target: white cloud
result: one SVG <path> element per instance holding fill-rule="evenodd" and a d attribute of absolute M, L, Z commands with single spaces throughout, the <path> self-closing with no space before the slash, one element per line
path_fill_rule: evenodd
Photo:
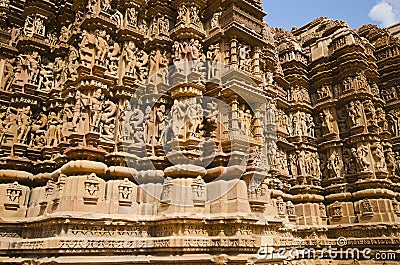
<path fill-rule="evenodd" d="M 379 22 L 381 27 L 387 27 L 397 23 L 400 22 L 400 17 L 399 10 L 394 7 L 395 6 L 390 3 L 393 3 L 393 2 L 398 4 L 398 1 L 393 0 L 382 0 L 374 6 L 370 11 L 369 13 L 369 17 L 374 21 L 375 21 Z M 396 7 L 399 5 L 395 5 Z"/>

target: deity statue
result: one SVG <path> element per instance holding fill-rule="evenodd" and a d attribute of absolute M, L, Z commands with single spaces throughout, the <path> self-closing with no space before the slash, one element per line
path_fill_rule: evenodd
<path fill-rule="evenodd" d="M 78 45 L 79 49 L 79 56 L 81 60 L 92 63 L 91 62 L 94 55 L 94 50 L 97 45 L 97 39 L 95 35 L 86 31 L 87 30 L 83 30 L 82 33 L 82 37 L 81 41 Z"/>
<path fill-rule="evenodd" d="M 128 74 L 132 74 L 132 76 L 137 76 L 137 60 L 138 62 L 137 54 L 138 50 L 136 47 L 135 43 L 130 41 L 131 42 L 125 42 L 123 48 L 121 57 L 125 67 L 125 73 Z"/>
<path fill-rule="evenodd" d="M 45 134 L 46 136 L 46 131 L 45 129 L 47 125 L 48 120 L 47 116 L 43 113 L 41 113 L 37 119 L 32 123 L 32 126 L 30 136 L 30 141 L 29 146 L 34 148 L 38 148 L 42 147 L 46 144 L 47 140 Z"/>
<path fill-rule="evenodd" d="M 79 133 L 84 133 L 85 131 L 85 121 L 88 119 L 87 114 L 82 111 L 86 108 L 89 97 L 83 94 L 79 91 L 76 91 L 75 96 L 75 104 L 72 108 L 73 117 L 72 120 L 72 124 L 74 131 L 75 131 Z"/>
<path fill-rule="evenodd" d="M 101 11 L 106 12 L 108 12 L 111 8 L 111 4 L 110 0 L 101 0 L 100 3 L 100 5 Z"/>
<path fill-rule="evenodd" d="M 362 112 L 361 111 L 360 103 L 358 102 L 351 101 L 348 106 L 347 108 L 348 110 L 351 123 L 351 126 L 354 127 L 361 125 Z"/>
<path fill-rule="evenodd" d="M 217 45 L 212 45 L 210 46 L 208 51 L 207 52 L 207 63 L 208 63 L 207 67 L 208 71 L 207 75 L 209 79 L 214 78 L 219 76 L 221 67 L 220 65 L 222 62 L 222 56 L 220 52 L 220 48 L 219 44 L 215 44 Z"/>
<path fill-rule="evenodd" d="M 165 124 L 166 120 L 166 109 L 165 105 L 161 105 L 156 109 L 155 124 L 155 138 L 158 143 L 160 143 L 163 137 L 162 133 L 163 134 L 166 128 Z"/>
<path fill-rule="evenodd" d="M 145 113 L 145 143 L 148 144 L 155 144 L 155 120 L 154 113 L 151 107 L 149 106 L 147 106 Z"/>
<path fill-rule="evenodd" d="M 322 121 L 322 126 L 323 128 L 326 132 L 326 134 L 336 133 L 334 125 L 335 119 L 329 109 L 325 109 L 321 114 L 320 112 L 320 117 Z"/>
<path fill-rule="evenodd" d="M 126 20 L 126 25 L 131 26 L 135 28 L 137 28 L 138 22 L 138 12 L 134 7 L 130 7 L 126 9 L 126 17 L 125 22 Z"/>
<path fill-rule="evenodd" d="M 173 138 L 179 139 L 181 135 L 182 137 L 181 131 L 184 125 L 185 121 L 185 117 L 186 109 L 185 105 L 182 101 L 174 100 L 174 104 L 171 109 L 171 115 L 170 124 L 169 124 L 172 135 Z M 170 140 L 169 137 L 166 136 L 166 140 Z"/>
<path fill-rule="evenodd" d="M 44 17 L 40 15 L 36 15 L 34 16 L 28 16 L 26 17 L 24 26 L 23 30 L 23 34 L 26 36 L 32 37 L 35 34 L 45 37 L 45 32 Z"/>
<path fill-rule="evenodd" d="M 120 110 L 120 114 L 118 119 L 119 121 L 119 135 L 120 139 L 126 141 L 130 140 L 132 131 L 132 127 L 130 122 L 133 115 L 132 107 L 130 102 L 129 101 L 125 101 L 123 106 Z"/>
<path fill-rule="evenodd" d="M 159 63 L 159 72 L 161 76 L 161 82 L 168 85 L 169 83 L 168 77 L 169 65 L 169 60 L 168 55 L 166 51 L 162 54 L 161 55 Z"/>
<path fill-rule="evenodd" d="M 371 163 L 368 161 L 367 157 L 369 153 L 369 149 L 368 146 L 362 145 L 357 148 L 353 148 L 352 147 L 351 152 L 356 161 L 357 166 L 359 170 L 363 172 L 365 171 L 369 171 L 369 167 Z"/>
<path fill-rule="evenodd" d="M 11 86 L 14 81 L 15 77 L 14 67 L 13 64 L 15 61 L 15 59 L 7 59 L 3 61 L 5 62 L 4 63 L 3 77 L 1 80 L 0 88 L 5 91 L 10 91 Z"/>
<path fill-rule="evenodd" d="M 190 9 L 190 22 L 195 25 L 203 29 L 202 23 L 199 16 L 199 10 L 197 6 L 192 6 Z"/>
<path fill-rule="evenodd" d="M 53 72 L 54 64 L 50 62 L 51 63 L 49 63 L 41 68 L 39 74 L 39 76 L 38 89 L 44 91 L 49 92 L 51 89 L 53 85 Z"/>
<path fill-rule="evenodd" d="M 291 172 L 291 174 L 293 177 L 298 176 L 298 172 L 297 161 L 296 156 L 292 154 L 289 154 L 289 161 Z"/>
<path fill-rule="evenodd" d="M 67 79 L 67 67 L 66 63 L 61 57 L 57 57 L 55 60 L 53 68 L 54 84 L 54 89 L 60 89 Z"/>
<path fill-rule="evenodd" d="M 60 35 L 59 40 L 61 43 L 67 43 L 70 36 L 71 32 L 70 28 L 65 27 L 67 26 L 62 26 L 60 31 Z"/>
<path fill-rule="evenodd" d="M 330 172 L 332 177 L 335 178 L 341 177 L 341 167 L 340 158 L 337 152 L 334 150 L 331 154 L 328 160 L 327 165 L 328 169 Z"/>
<path fill-rule="evenodd" d="M 11 33 L 10 36 L 11 34 L 10 38 L 11 36 L 9 43 L 10 46 L 14 46 L 15 45 L 17 40 L 20 35 L 21 37 L 21 29 L 18 27 L 14 27 L 11 29 Z"/>
<path fill-rule="evenodd" d="M 387 170 L 386 163 L 385 155 L 382 144 L 379 142 L 378 141 L 375 145 L 375 149 L 373 152 L 373 153 L 375 160 L 375 165 L 376 169 L 381 171 L 385 171 Z"/>
<path fill-rule="evenodd" d="M 185 116 L 185 120 L 184 127 L 183 129 L 185 133 L 184 136 L 186 139 L 193 137 L 197 137 L 198 135 L 198 131 L 201 127 L 201 126 L 203 119 L 203 110 L 200 104 L 196 103 L 196 99 L 192 98 L 185 101 L 185 110 L 186 108 Z"/>
<path fill-rule="evenodd" d="M 156 50 L 152 50 L 150 53 L 149 58 L 149 75 L 148 73 L 149 78 L 149 82 L 152 83 L 156 82 L 158 71 L 158 66 L 157 52 Z"/>
<path fill-rule="evenodd" d="M 117 75 L 119 63 L 119 58 L 121 54 L 121 49 L 120 45 L 116 42 L 114 42 L 114 43 L 109 49 L 109 51 L 107 56 L 108 64 L 107 62 L 108 73 L 113 75 Z"/>
<path fill-rule="evenodd" d="M 93 131 L 98 131 L 99 129 L 100 122 L 101 118 L 101 112 L 102 112 L 104 96 L 103 95 L 101 89 L 97 89 L 94 93 L 90 100 L 90 109 L 92 120 L 91 118 L 90 126 L 90 130 Z"/>
<path fill-rule="evenodd" d="M 188 24 L 190 23 L 190 18 L 188 16 L 188 9 L 185 5 L 181 5 L 178 9 L 177 25 L 181 23 Z"/>
<path fill-rule="evenodd" d="M 373 125 L 377 125 L 376 108 L 371 100 L 368 100 L 364 102 L 364 111 L 367 119 L 369 123 L 369 124 Z"/>
<path fill-rule="evenodd" d="M 77 74 L 77 69 L 79 66 L 79 53 L 77 49 L 73 47 L 70 47 L 70 50 L 69 55 L 67 61 L 68 76 L 74 79 L 77 77 L 78 73 Z"/>
<path fill-rule="evenodd" d="M 275 124 L 275 112 L 276 108 L 274 103 L 272 102 L 267 102 L 266 107 L 266 121 L 265 119 L 266 124 Z"/>
<path fill-rule="evenodd" d="M 103 103 L 102 108 L 102 112 L 100 122 L 100 128 L 99 130 L 101 135 L 107 139 L 113 140 L 112 139 L 114 138 L 115 128 L 115 116 L 118 108 L 116 104 L 111 101 L 111 100 L 108 99 Z"/>
<path fill-rule="evenodd" d="M 27 138 L 30 132 L 31 128 L 31 115 L 32 115 L 30 106 L 26 106 L 28 107 L 22 107 L 24 108 L 18 110 L 17 117 L 17 133 L 18 131 L 17 139 L 19 143 L 24 144 L 27 142 Z"/>
<path fill-rule="evenodd" d="M 48 126 L 46 134 L 46 138 L 47 146 L 53 147 L 57 146 L 60 141 L 60 138 L 58 125 L 61 124 L 62 124 L 62 120 L 59 118 L 55 112 L 51 112 L 48 117 L 48 123 L 47 121 Z"/>
<path fill-rule="evenodd" d="M 240 44 L 239 49 L 238 55 L 239 57 L 239 68 L 246 71 L 250 70 L 251 62 L 250 54 L 251 50 L 250 46 L 242 44 Z"/>
<path fill-rule="evenodd" d="M 211 29 L 212 29 L 216 28 L 220 26 L 219 21 L 220 15 L 221 17 L 222 12 L 215 12 L 213 15 L 212 19 L 211 20 Z"/>
<path fill-rule="evenodd" d="M 307 134 L 309 137 L 315 137 L 315 125 L 314 120 L 311 114 L 307 114 L 306 118 L 306 122 Z"/>
<path fill-rule="evenodd" d="M 108 44 L 109 34 L 108 36 L 105 30 L 96 30 L 95 32 L 97 40 L 95 59 L 99 62 L 102 63 L 104 63 L 109 52 L 109 48 L 110 49 Z"/>

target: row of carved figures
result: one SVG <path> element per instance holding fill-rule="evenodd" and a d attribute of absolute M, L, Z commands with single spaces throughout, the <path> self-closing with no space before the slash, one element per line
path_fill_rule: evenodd
<path fill-rule="evenodd" d="M 61 88 L 68 79 L 74 80 L 78 75 L 77 69 L 81 64 L 91 68 L 94 64 L 104 66 L 106 74 L 120 77 L 119 85 L 123 84 L 123 76 L 129 76 L 139 83 L 156 82 L 169 83 L 169 74 L 173 72 L 169 70 L 171 56 L 167 51 L 153 50 L 149 53 L 137 47 L 135 43 L 131 41 L 121 44 L 111 41 L 109 36 L 104 30 L 97 30 L 93 33 L 83 30 L 82 37 L 77 49 L 71 46 L 68 56 L 64 58 L 58 57 L 52 62 L 43 57 L 36 51 L 29 54 L 22 54 L 15 58 L 1 61 L 3 71 L 0 75 L 0 90 L 11 91 L 12 84 L 16 82 L 22 84 L 28 83 L 37 85 L 37 90 L 48 91 Z M 177 72 L 193 71 L 200 72 L 204 78 L 218 77 L 221 71 L 223 61 L 219 45 L 211 45 L 205 56 L 202 51 L 202 46 L 198 40 L 192 39 L 188 41 L 175 42 L 172 48 L 173 52 L 172 57 Z M 241 62 L 250 60 L 250 55 L 247 53 L 239 56 L 239 66 L 248 70 L 252 67 Z"/>

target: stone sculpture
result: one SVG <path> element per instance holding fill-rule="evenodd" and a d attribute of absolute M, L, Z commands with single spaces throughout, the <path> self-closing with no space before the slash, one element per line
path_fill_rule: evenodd
<path fill-rule="evenodd" d="M 319 261 L 304 256 L 294 260 L 287 257 L 254 259 L 263 248 L 295 248 L 307 246 L 321 252 L 324 246 L 337 246 L 344 237 L 348 241 L 336 254 L 344 254 L 353 246 L 371 249 L 371 253 L 381 253 L 383 247 L 397 252 L 400 219 L 398 191 L 400 168 L 400 106 L 398 81 L 400 46 L 396 27 L 381 29 L 371 24 L 353 30 L 344 22 L 321 17 L 302 27 L 289 31 L 270 27 L 263 21 L 262 0 L 186 1 L 135 0 L 129 1 L 94 0 L 59 3 L 52 1 L 16 1 L 0 0 L 0 242 L 1 261 L 6 264 L 94 264 L 100 261 L 93 256 L 99 255 L 104 264 L 182 264 L 342 264 L 345 260 L 324 255 Z M 354 262 L 369 264 L 367 259 Z M 180 254 L 171 259 L 172 251 Z"/>

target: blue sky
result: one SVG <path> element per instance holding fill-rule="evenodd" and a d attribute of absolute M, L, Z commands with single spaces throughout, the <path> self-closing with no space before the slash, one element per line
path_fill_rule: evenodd
<path fill-rule="evenodd" d="M 264 9 L 267 13 L 265 20 L 269 23 L 270 27 L 282 27 L 289 30 L 294 26 L 300 27 L 310 22 L 317 17 L 324 16 L 340 20 L 346 20 L 352 28 L 357 28 L 365 24 L 372 23 L 384 27 L 400 22 L 400 0 L 263 0 L 263 5 Z"/>

